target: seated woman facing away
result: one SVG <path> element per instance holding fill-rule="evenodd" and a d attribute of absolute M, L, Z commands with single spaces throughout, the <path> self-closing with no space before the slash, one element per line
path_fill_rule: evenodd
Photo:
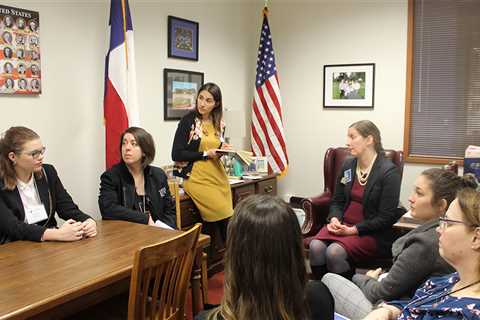
<path fill-rule="evenodd" d="M 167 177 L 162 169 L 150 165 L 155 158 L 155 146 L 152 136 L 142 128 L 130 127 L 121 136 L 120 145 L 121 161 L 101 175 L 100 192 L 98 202 L 103 219 L 114 219 L 159 226 L 165 228 L 175 228 L 176 222 L 175 203 L 172 198 L 168 186 Z"/>
<path fill-rule="evenodd" d="M 470 175 L 460 177 L 451 171 L 434 168 L 425 170 L 416 179 L 413 192 L 409 198 L 411 215 L 416 219 L 423 222 L 423 224 L 395 241 L 392 247 L 393 264 L 389 272 L 382 275 L 381 281 L 378 280 L 382 269 L 368 271 L 366 275 L 358 274 L 353 277 L 353 281 L 357 286 L 343 277 L 330 273 L 324 276 L 322 280 L 329 288 L 335 299 L 335 308 L 337 312 L 352 319 L 360 319 L 367 315 L 372 309 L 373 305 L 383 300 L 411 298 L 418 287 L 430 277 L 448 274 L 455 270 L 438 254 L 438 236 L 436 229 L 439 223 L 439 218 L 444 215 L 449 205 L 455 198 L 457 191 L 465 187 L 477 187 L 475 179 Z"/>
<path fill-rule="evenodd" d="M 11 241 L 18 240 L 45 241 L 49 240 L 64 241 L 75 241 L 87 237 L 93 237 L 97 234 L 95 221 L 79 209 L 63 186 L 54 167 L 43 163 L 45 149 L 37 133 L 26 127 L 12 127 L 5 132 L 0 140 L 0 244 Z M 57 229 L 57 222 L 55 218 L 55 212 L 66 222 Z"/>
<path fill-rule="evenodd" d="M 400 217 L 397 210 L 399 199 L 401 178 L 398 169 L 390 160 L 385 158 L 381 141 L 380 131 L 371 121 L 363 120 L 353 123 L 348 129 L 347 146 L 353 158 L 347 158 L 342 167 L 336 185 L 328 218 L 329 223 L 320 230 L 309 245 L 310 262 L 313 274 L 318 280 L 328 271 L 349 277 L 353 274 L 351 262 L 358 262 L 367 260 L 373 257 L 390 255 L 391 245 L 394 240 L 392 226 Z"/>
<path fill-rule="evenodd" d="M 459 191 L 457 198 L 453 201 L 444 217 L 440 218 L 440 223 L 437 229 L 439 236 L 439 251 L 441 256 L 451 265 L 455 268 L 457 272 L 446 276 L 432 278 L 426 281 L 415 293 L 414 297 L 409 300 L 398 300 L 381 304 L 379 308 L 371 312 L 365 319 L 391 320 L 395 319 L 402 320 L 412 319 L 421 320 L 448 319 L 466 319 L 471 320 L 480 319 L 480 192 L 470 188 L 466 188 Z M 423 258 L 419 256 L 419 260 Z"/>
<path fill-rule="evenodd" d="M 251 319 L 274 320 L 333 319 L 333 300 L 326 289 L 320 281 L 315 281 L 307 285 L 307 278 L 301 232 L 297 219 L 292 209 L 280 199 L 265 195 L 254 195 L 243 200 L 236 207 L 228 227 L 225 257 L 225 269 L 224 296 L 220 306 L 216 309 L 200 314 L 196 319 L 211 319 L 238 320 Z M 322 300 L 316 300 L 317 296 L 327 297 Z"/>

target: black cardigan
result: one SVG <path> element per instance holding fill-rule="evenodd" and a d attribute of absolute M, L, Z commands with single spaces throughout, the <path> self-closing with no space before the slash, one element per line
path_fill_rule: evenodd
<path fill-rule="evenodd" d="M 400 191 L 401 179 L 398 168 L 388 159 L 379 154 L 376 159 L 364 190 L 363 199 L 363 208 L 364 220 L 355 225 L 360 235 L 370 235 L 376 238 L 378 244 L 379 254 L 387 256 L 391 253 L 391 245 L 395 238 L 395 234 L 392 229 L 392 225 L 402 216 L 405 211 L 398 208 Z M 335 190 L 330 208 L 328 220 L 335 217 L 342 221 L 344 213 L 350 203 L 351 190 L 352 185 L 356 178 L 356 172 L 357 158 L 347 158 L 344 163 L 337 179 Z M 351 169 L 351 178 L 349 182 L 343 181 L 344 172 Z"/>
<path fill-rule="evenodd" d="M 204 160 L 203 153 L 199 151 L 201 139 L 200 137 L 190 139 L 191 136 L 195 136 L 195 119 L 198 117 L 195 109 L 183 117 L 179 123 L 175 135 L 172 148 L 172 160 L 176 162 L 187 162 L 186 166 L 182 167 L 177 166 L 174 172 L 175 175 L 184 178 L 188 178 L 193 167 L 194 162 L 200 160 Z M 219 144 L 218 148 L 221 148 L 222 143 Z"/>
<path fill-rule="evenodd" d="M 98 201 L 101 214 L 103 219 L 118 220 L 122 220 L 146 224 L 148 223 L 148 216 L 137 209 L 135 204 L 136 194 L 134 179 L 125 164 L 121 162 L 105 172 L 101 175 L 100 192 Z M 144 169 L 145 193 L 150 198 L 151 204 L 151 213 L 153 221 L 160 220 L 175 229 L 176 224 L 176 212 L 175 203 L 172 198 L 168 186 L 167 177 L 163 170 L 157 167 L 152 166 L 148 166 Z"/>
<path fill-rule="evenodd" d="M 6 190 L 4 185 L 3 178 L 0 182 L 0 243 L 2 244 L 10 241 L 21 240 L 41 241 L 41 238 L 47 228 L 53 228 L 57 227 L 57 222 L 54 215 L 55 211 L 64 220 L 71 219 L 82 222 L 92 217 L 84 213 L 79 209 L 63 186 L 54 167 L 48 164 L 43 164 L 44 174 L 40 179 L 34 175 L 41 201 L 44 206 L 49 219 L 32 224 L 25 223 L 25 213 L 20 194 L 17 187 L 13 190 Z"/>

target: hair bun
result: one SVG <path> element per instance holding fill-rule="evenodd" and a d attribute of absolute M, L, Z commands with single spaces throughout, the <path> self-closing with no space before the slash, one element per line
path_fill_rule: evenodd
<path fill-rule="evenodd" d="M 470 188 L 475 189 L 478 187 L 479 183 L 477 179 L 474 174 L 470 173 L 466 173 L 468 174 L 463 175 L 462 180 L 463 186 L 466 188 Z"/>

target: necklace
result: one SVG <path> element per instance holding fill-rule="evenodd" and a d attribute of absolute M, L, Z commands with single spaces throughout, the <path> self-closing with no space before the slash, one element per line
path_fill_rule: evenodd
<path fill-rule="evenodd" d="M 429 296 L 427 296 L 418 300 L 413 301 L 406 306 L 405 308 L 411 306 L 415 307 L 419 307 L 424 304 L 428 302 L 428 303 L 433 302 L 437 303 L 438 300 L 446 296 L 463 290 L 473 286 L 480 283 L 480 279 L 469 284 L 455 290 L 451 291 L 446 291 L 441 294 L 440 295 L 435 297 Z"/>
<path fill-rule="evenodd" d="M 357 160 L 356 173 L 360 186 L 365 186 L 368 181 L 368 178 L 371 171 L 371 169 L 376 159 L 377 155 L 375 155 L 371 161 L 369 165 L 365 170 L 362 170 L 361 171 L 359 162 Z"/>

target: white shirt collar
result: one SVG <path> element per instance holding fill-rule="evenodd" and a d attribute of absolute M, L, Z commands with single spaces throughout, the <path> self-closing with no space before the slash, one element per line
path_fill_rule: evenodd
<path fill-rule="evenodd" d="M 34 186 L 34 177 L 32 172 L 32 175 L 29 181 L 26 183 L 18 179 L 17 180 L 17 186 L 19 190 L 25 190 L 29 188 L 33 188 Z"/>

